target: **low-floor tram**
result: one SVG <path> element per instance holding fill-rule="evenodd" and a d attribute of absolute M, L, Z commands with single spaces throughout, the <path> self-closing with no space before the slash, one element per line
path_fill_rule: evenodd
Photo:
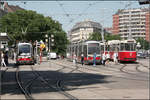
<path fill-rule="evenodd" d="M 101 63 L 101 54 L 100 50 L 101 52 L 100 46 L 100 42 L 98 41 L 86 41 L 84 42 L 76 43 L 69 45 L 68 44 L 67 51 L 67 58 L 71 61 L 73 61 L 74 57 L 75 54 L 77 59 L 77 62 L 81 63 L 81 55 L 83 52 L 84 56 L 84 64 L 92 64 L 93 62 L 93 56 L 95 52 L 96 54 L 96 61 L 97 65 L 99 63 Z"/>
<path fill-rule="evenodd" d="M 33 52 L 33 48 L 31 43 L 18 43 L 16 49 L 16 64 L 34 64 L 34 57 Z"/>

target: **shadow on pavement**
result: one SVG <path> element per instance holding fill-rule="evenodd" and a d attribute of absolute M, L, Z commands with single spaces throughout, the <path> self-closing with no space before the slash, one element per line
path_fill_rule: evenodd
<path fill-rule="evenodd" d="M 63 88 L 64 86 L 64 90 L 69 90 L 78 89 L 71 86 L 78 86 L 76 87 L 81 86 L 92 85 L 96 84 L 111 83 L 116 81 L 107 81 L 106 79 L 110 77 L 112 76 L 110 76 L 97 74 L 83 73 L 64 73 L 56 71 L 36 71 L 49 83 L 47 84 L 43 83 L 40 78 L 36 78 L 38 77 L 31 71 L 20 71 L 20 78 L 22 83 L 25 88 L 25 86 L 27 87 L 31 81 L 31 80 L 35 79 L 34 80 L 30 86 L 28 86 L 29 92 L 30 90 L 32 94 L 37 93 L 58 92 L 57 91 L 57 90 L 48 87 L 48 84 L 52 86 L 56 86 L 58 80 L 61 80 L 61 84 Z M 2 82 L 1 87 L 1 95 L 8 94 L 22 94 L 19 89 L 18 84 L 16 82 L 16 73 L 11 71 L 6 71 L 6 74 L 5 72 L 4 76 L 1 81 Z M 12 65 L 10 63 L 9 69 Z M 66 87 L 71 87 L 73 88 L 68 88 Z"/>

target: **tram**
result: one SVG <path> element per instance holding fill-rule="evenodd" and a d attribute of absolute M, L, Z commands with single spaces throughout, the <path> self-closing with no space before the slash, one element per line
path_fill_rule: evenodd
<path fill-rule="evenodd" d="M 137 57 L 135 56 L 137 55 L 136 52 L 136 41 L 133 39 L 127 39 L 129 40 L 124 40 L 120 41 L 120 43 L 118 55 L 118 61 L 136 61 Z"/>
<path fill-rule="evenodd" d="M 137 57 L 136 56 L 136 41 L 133 39 L 128 39 L 126 40 L 111 40 L 105 43 L 105 50 L 105 54 L 109 53 L 111 61 L 112 59 L 113 61 L 113 57 L 115 51 L 116 52 L 118 56 L 118 61 L 136 61 Z M 103 51 L 104 51 L 104 42 L 101 46 L 102 51 Z M 102 52 L 100 52 L 102 53 L 104 52 Z"/>
<path fill-rule="evenodd" d="M 100 46 L 100 42 L 98 41 L 86 41 L 84 42 L 76 43 L 69 45 L 68 44 L 67 51 L 67 58 L 71 61 L 73 61 L 74 57 L 73 59 L 74 55 L 76 55 L 76 58 L 78 59 L 76 59 L 78 63 L 81 63 L 81 55 L 83 52 L 84 56 L 84 64 L 92 64 L 93 62 L 93 54 L 96 53 L 96 61 L 97 65 L 99 63 L 101 63 L 101 57 Z"/>
<path fill-rule="evenodd" d="M 16 53 L 16 63 L 17 65 L 22 64 L 34 64 L 34 57 L 33 52 L 33 48 L 31 43 L 19 43 L 17 44 Z"/>

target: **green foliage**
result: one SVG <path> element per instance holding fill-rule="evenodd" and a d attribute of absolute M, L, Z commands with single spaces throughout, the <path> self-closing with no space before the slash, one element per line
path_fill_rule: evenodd
<path fill-rule="evenodd" d="M 101 33 L 95 32 L 93 33 L 91 33 L 88 40 L 92 40 L 101 41 L 102 39 L 101 35 L 99 34 Z"/>
<path fill-rule="evenodd" d="M 105 33 L 104 38 L 106 41 L 111 40 L 121 40 L 121 37 L 118 35 L 113 35 Z M 97 32 L 95 32 L 91 34 L 88 40 L 92 40 L 101 41 L 102 39 L 101 34 Z"/>
<path fill-rule="evenodd" d="M 50 17 L 44 17 L 43 15 L 39 14 L 38 15 L 35 11 L 27 10 L 17 10 L 17 11 L 12 13 L 8 13 L 8 14 L 0 18 L 1 25 L 0 30 L 0 32 L 7 32 L 12 41 L 10 42 L 13 43 L 14 41 L 14 44 L 16 40 L 21 41 L 25 40 L 35 42 L 33 41 L 39 40 L 37 41 L 43 40 L 44 42 L 46 38 L 45 37 L 46 33 L 49 37 L 52 34 L 54 34 L 55 38 L 54 47 L 52 47 L 52 50 L 57 52 L 58 53 L 65 53 L 66 45 L 68 43 L 66 33 L 63 31 L 60 23 L 54 20 Z"/>
<path fill-rule="evenodd" d="M 144 38 L 139 38 L 135 41 L 138 43 L 139 42 L 141 46 L 141 50 L 142 49 L 148 50 L 149 48 L 149 42 L 143 39 Z"/>
<path fill-rule="evenodd" d="M 121 37 L 118 35 L 105 34 L 104 38 L 105 38 L 106 41 L 111 40 L 121 40 Z"/>

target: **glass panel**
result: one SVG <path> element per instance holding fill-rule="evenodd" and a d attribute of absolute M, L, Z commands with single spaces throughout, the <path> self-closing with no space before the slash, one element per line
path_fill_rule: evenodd
<path fill-rule="evenodd" d="M 135 43 L 126 43 L 125 46 L 125 50 L 130 51 L 135 51 L 136 47 Z"/>
<path fill-rule="evenodd" d="M 121 51 L 125 50 L 124 45 L 126 44 L 122 43 L 120 45 L 120 49 Z"/>
<path fill-rule="evenodd" d="M 97 53 L 95 54 L 100 54 L 100 48 L 98 43 L 91 43 L 89 44 L 88 45 L 88 54 L 92 54 Z"/>
<path fill-rule="evenodd" d="M 19 46 L 19 54 L 24 53 L 30 53 L 30 45 L 23 45 Z"/>

